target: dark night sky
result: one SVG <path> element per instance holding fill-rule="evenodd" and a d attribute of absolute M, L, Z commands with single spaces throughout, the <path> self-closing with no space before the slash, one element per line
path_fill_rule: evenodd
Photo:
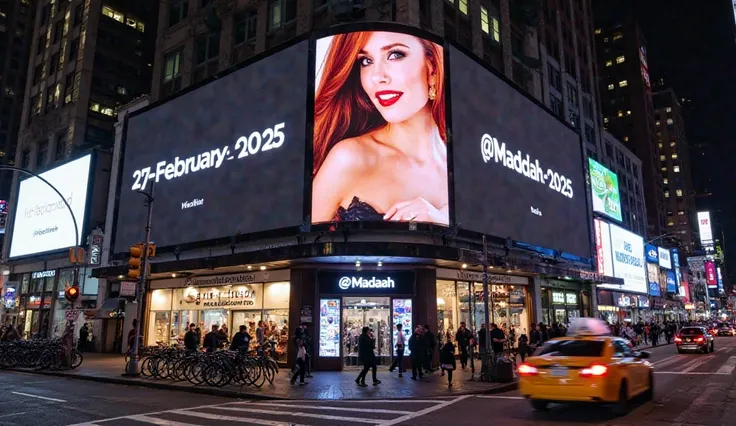
<path fill-rule="evenodd" d="M 693 168 L 692 173 L 696 189 L 707 188 L 713 193 L 712 197 L 697 197 L 696 202 L 698 209 L 716 210 L 713 220 L 722 223 L 724 230 L 728 271 L 732 283 L 736 281 L 736 140 L 733 133 L 736 126 L 736 30 L 731 0 L 640 0 L 636 2 L 638 18 L 648 45 L 647 49 L 652 82 L 664 77 L 666 84 L 672 87 L 680 98 L 686 98 L 691 101 L 684 104 L 686 129 L 691 150 Z"/>

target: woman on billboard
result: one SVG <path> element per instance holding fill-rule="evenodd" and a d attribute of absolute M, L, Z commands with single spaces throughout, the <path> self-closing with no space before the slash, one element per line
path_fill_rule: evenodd
<path fill-rule="evenodd" d="M 312 222 L 370 220 L 413 221 L 449 224 L 443 56 L 442 46 L 408 34 L 388 32 L 353 32 L 320 39 L 317 43 L 318 58 L 317 89 L 315 100 Z"/>

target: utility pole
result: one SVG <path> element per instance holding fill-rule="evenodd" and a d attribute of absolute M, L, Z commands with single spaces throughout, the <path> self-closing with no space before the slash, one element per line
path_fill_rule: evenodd
<path fill-rule="evenodd" d="M 154 199 L 154 190 L 155 186 L 152 182 L 150 193 L 138 190 L 138 192 L 146 197 L 147 203 L 147 217 L 145 229 L 145 236 L 142 260 L 142 269 L 136 291 L 137 312 L 136 317 L 135 334 L 131 349 L 132 353 L 124 376 L 139 376 L 140 372 L 138 367 L 139 343 L 139 338 L 142 325 L 144 312 L 142 308 L 143 304 L 143 299 L 146 293 L 146 285 L 148 277 L 148 265 L 153 203 Z"/>

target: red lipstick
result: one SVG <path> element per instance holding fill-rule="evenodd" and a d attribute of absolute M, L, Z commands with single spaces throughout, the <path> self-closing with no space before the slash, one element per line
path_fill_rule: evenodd
<path fill-rule="evenodd" d="M 397 91 L 392 91 L 382 91 L 376 92 L 375 96 L 377 99 L 380 105 L 384 107 L 388 107 L 396 103 L 400 98 L 403 94 L 403 92 Z"/>

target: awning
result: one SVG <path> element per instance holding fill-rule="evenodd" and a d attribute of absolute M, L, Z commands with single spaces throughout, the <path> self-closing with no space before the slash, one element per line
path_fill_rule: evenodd
<path fill-rule="evenodd" d="M 92 319 L 108 319 L 115 318 L 120 306 L 120 298 L 107 298 L 103 303 L 101 307 L 94 312 Z"/>

